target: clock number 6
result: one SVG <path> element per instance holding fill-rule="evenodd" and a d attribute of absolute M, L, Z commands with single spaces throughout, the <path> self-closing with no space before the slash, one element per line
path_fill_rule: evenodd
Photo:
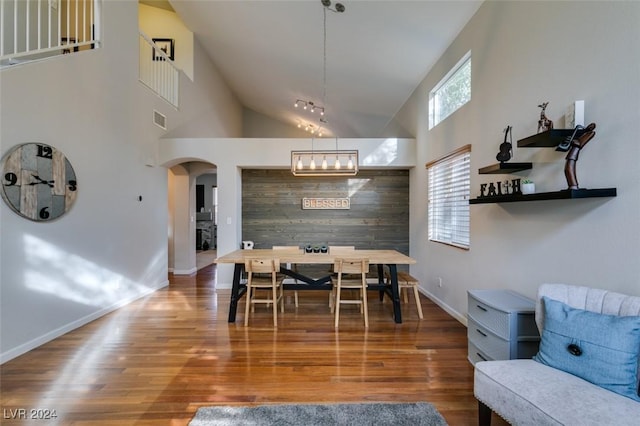
<path fill-rule="evenodd" d="M 50 217 L 50 214 L 47 209 L 48 209 L 48 207 L 44 207 L 39 211 L 39 215 L 40 219 L 46 220 L 47 219 Z"/>
<path fill-rule="evenodd" d="M 11 172 L 5 174 L 5 180 L 8 182 L 7 186 L 12 186 L 16 184 L 17 182 L 17 176 L 15 173 Z"/>

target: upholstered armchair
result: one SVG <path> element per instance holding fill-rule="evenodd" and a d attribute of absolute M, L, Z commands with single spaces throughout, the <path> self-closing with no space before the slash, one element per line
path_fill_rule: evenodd
<path fill-rule="evenodd" d="M 490 425 L 492 410 L 512 424 L 537 426 L 548 425 L 637 425 L 640 420 L 639 373 L 640 367 L 640 297 L 630 296 L 599 289 L 559 284 L 544 284 L 539 288 L 536 306 L 536 322 L 542 337 L 539 353 L 532 359 L 478 362 L 475 366 L 474 392 L 479 404 L 479 425 Z"/>

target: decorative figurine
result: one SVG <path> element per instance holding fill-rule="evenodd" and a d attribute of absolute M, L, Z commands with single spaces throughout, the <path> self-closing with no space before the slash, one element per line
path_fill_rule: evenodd
<path fill-rule="evenodd" d="M 576 163 L 581 150 L 595 135 L 595 130 L 596 124 L 591 122 L 584 130 L 584 132 L 578 139 L 573 139 L 566 157 L 566 161 L 564 170 L 569 189 L 579 189 L 576 173 Z"/>
<path fill-rule="evenodd" d="M 571 144 L 576 137 L 577 133 L 584 130 L 584 127 L 581 125 L 576 125 L 573 132 L 571 136 L 566 137 L 556 148 L 556 151 L 564 152 L 568 151 L 571 145 Z"/>
<path fill-rule="evenodd" d="M 499 149 L 500 149 L 499 153 L 496 155 L 496 159 L 502 163 L 506 162 L 512 158 L 512 145 L 511 132 L 512 126 L 508 126 L 504 131 L 505 133 L 504 138 L 504 142 L 500 145 Z M 507 137 L 509 137 L 509 142 L 507 142 Z"/>
<path fill-rule="evenodd" d="M 538 133 L 553 129 L 553 121 L 549 119 L 546 115 L 546 108 L 549 102 L 545 102 L 537 106 L 541 108 L 540 117 L 540 118 L 538 122 Z"/>

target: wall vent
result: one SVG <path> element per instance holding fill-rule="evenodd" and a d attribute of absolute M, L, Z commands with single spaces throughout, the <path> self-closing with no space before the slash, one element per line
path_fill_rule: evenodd
<path fill-rule="evenodd" d="M 154 110 L 153 113 L 153 121 L 156 125 L 165 130 L 167 129 L 166 126 L 166 116 L 162 114 L 156 110 Z"/>

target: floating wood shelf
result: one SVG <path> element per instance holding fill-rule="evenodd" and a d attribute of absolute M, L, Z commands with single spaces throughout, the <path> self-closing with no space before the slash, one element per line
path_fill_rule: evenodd
<path fill-rule="evenodd" d="M 505 162 L 503 163 L 499 163 L 484 167 L 479 169 L 479 174 L 507 174 L 532 169 L 532 162 L 527 162 L 511 163 Z"/>
<path fill-rule="evenodd" d="M 569 199 L 591 198 L 598 197 L 617 197 L 617 188 L 602 188 L 600 189 L 568 189 L 552 192 L 538 193 L 526 195 L 518 195 L 514 194 L 495 196 L 480 197 L 469 200 L 469 204 L 501 203 L 546 200 Z"/>
<path fill-rule="evenodd" d="M 525 148 L 547 147 L 556 147 L 568 137 L 572 135 L 575 129 L 553 129 L 536 134 L 517 141 L 517 146 Z M 583 128 L 576 133 L 576 137 L 580 137 L 584 132 Z"/>

